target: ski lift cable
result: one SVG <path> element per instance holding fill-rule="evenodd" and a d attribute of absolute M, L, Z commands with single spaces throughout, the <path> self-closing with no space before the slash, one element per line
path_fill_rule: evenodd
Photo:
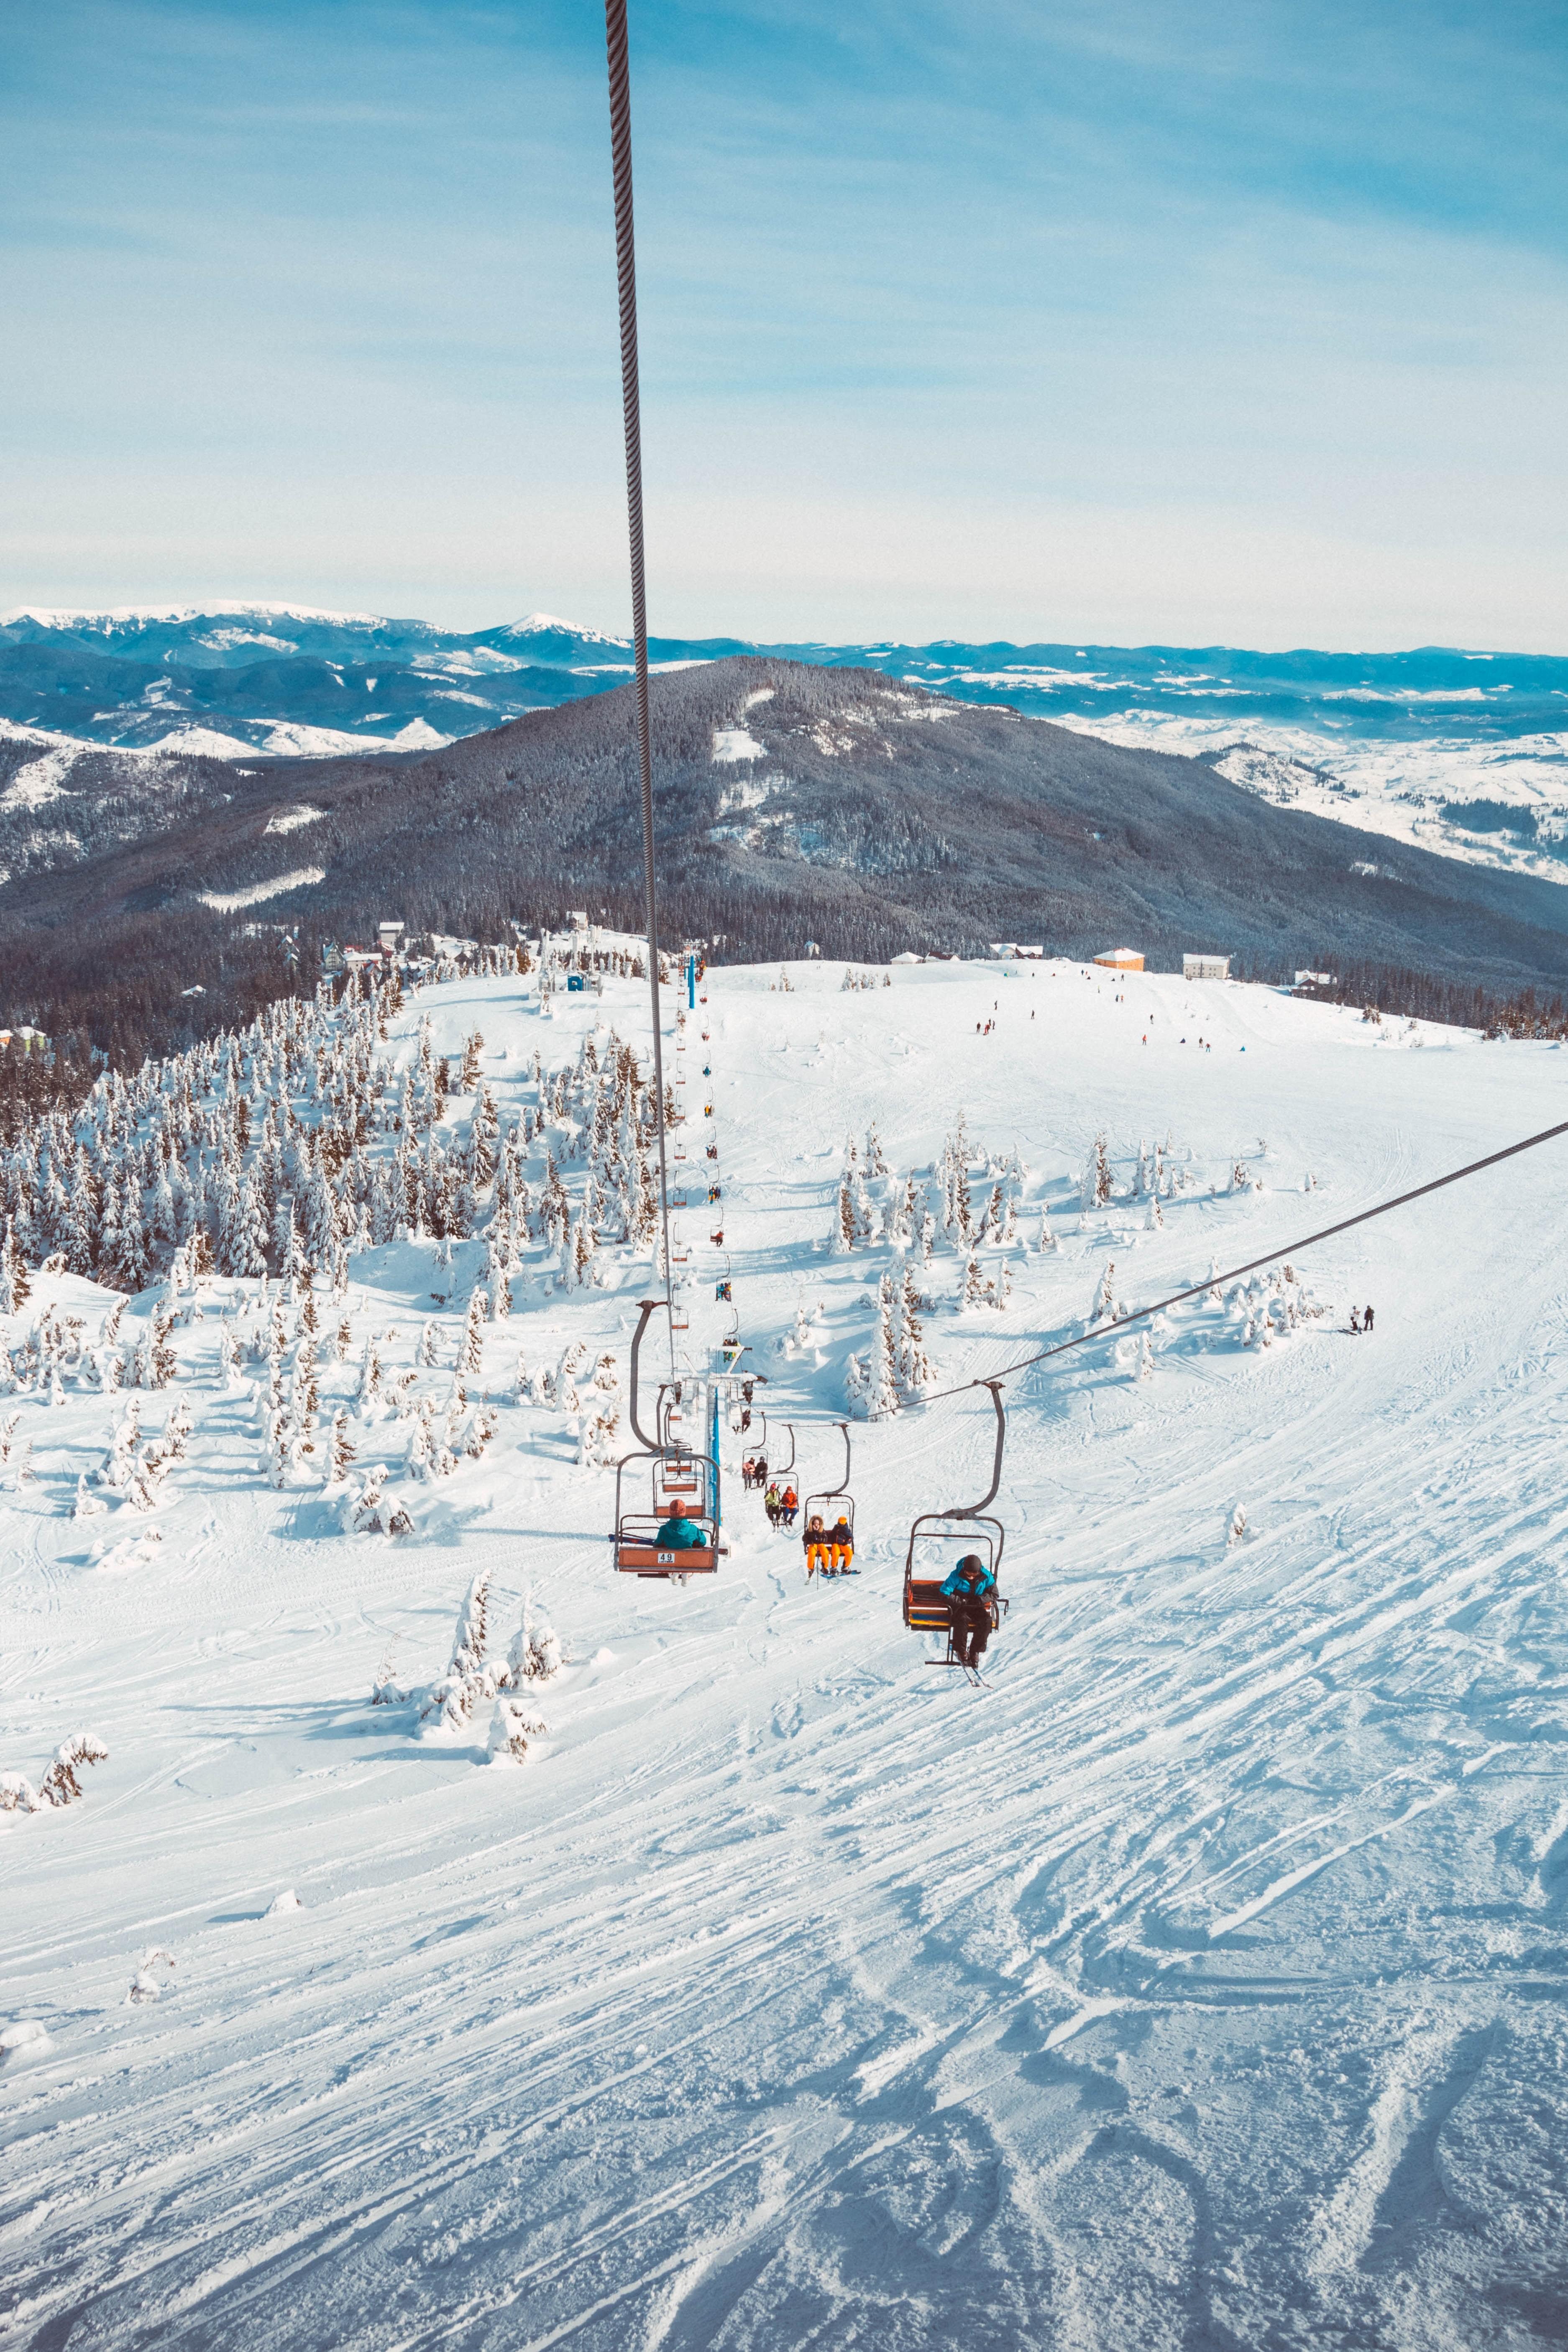
<path fill-rule="evenodd" d="M 1163 1310 L 1284 1258 L 1294 1256 L 1324 1241 L 1460 1181 L 1541 1145 L 1568 1134 L 1567 1120 L 1300 1239 L 1276 1246 L 1265 1255 L 1202 1281 L 1117 1319 L 1013 1362 L 996 1371 L 912 1401 L 905 1410 L 916 1410 L 954 1398 L 981 1388 L 991 1388 L 1042 1362 L 1070 1350 L 1124 1332 L 1131 1325 L 1145 1321 Z"/>
<path fill-rule="evenodd" d="M 606 0 L 605 16 L 619 309 L 635 668 L 635 702 L 640 778 L 647 948 L 652 1013 L 653 1062 L 666 1307 L 669 1327 L 670 1367 L 674 1375 L 673 1291 L 659 992 L 658 920 L 647 636 L 639 390 L 626 0 Z"/>
<path fill-rule="evenodd" d="M 1511 1158 L 1568 1134 L 1567 1120 L 1300 1239 L 1279 1245 L 1246 1264 L 1212 1275 L 1184 1289 L 1005 1366 L 997 1370 L 910 1401 L 901 1411 L 914 1412 L 998 1384 L 1064 1352 L 1124 1333 L 1132 1325 L 1145 1321 L 1163 1311 L 1254 1271 L 1300 1254 L 1321 1242 L 1460 1181 Z M 838 1421 L 800 1421 L 795 1425 L 805 1427 L 843 1426 Z"/>

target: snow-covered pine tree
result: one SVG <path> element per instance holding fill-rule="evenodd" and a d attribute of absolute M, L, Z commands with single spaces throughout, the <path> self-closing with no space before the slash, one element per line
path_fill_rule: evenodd
<path fill-rule="evenodd" d="M 905 1399 L 911 1401 L 924 1393 L 934 1382 L 937 1373 L 925 1348 L 923 1329 L 919 1318 L 919 1299 L 910 1267 L 906 1262 L 898 1278 L 900 1295 L 897 1304 L 895 1319 L 900 1337 L 900 1358 L 896 1367 L 896 1376 Z"/>
<path fill-rule="evenodd" d="M 130 1293 L 138 1293 L 144 1284 L 148 1265 L 148 1254 L 138 1190 L 127 1175 L 115 1192 L 115 1214 L 111 1224 L 108 1213 L 106 1191 L 106 1213 L 100 1276 L 110 1286 Z"/>
<path fill-rule="evenodd" d="M 107 1746 L 93 1734 L 77 1733 L 60 1744 L 39 1786 L 38 1794 L 43 1802 L 60 1808 L 83 1795 L 80 1783 L 76 1776 L 79 1768 L 108 1760 Z"/>
<path fill-rule="evenodd" d="M 163 1388 L 177 1376 L 178 1367 L 176 1352 L 172 1342 L 174 1318 L 167 1306 L 159 1300 L 152 1309 L 147 1352 L 148 1385 L 155 1389 Z"/>
<path fill-rule="evenodd" d="M 526 1715 L 512 1697 L 503 1691 L 497 1697 L 487 1738 L 488 1750 L 495 1759 L 504 1756 L 520 1764 L 526 1759 L 531 1742 L 547 1736 L 548 1725 Z"/>
<path fill-rule="evenodd" d="M 579 1421 L 579 1465 L 589 1467 L 606 1465 L 616 1458 L 619 1422 L 618 1380 L 615 1357 L 607 1353 L 599 1357 Z"/>
<path fill-rule="evenodd" d="M 1114 1262 L 1108 1259 L 1097 1289 L 1089 1319 L 1090 1326 L 1114 1318 Z"/>
<path fill-rule="evenodd" d="M 1154 1359 L 1152 1335 L 1146 1325 L 1142 1335 L 1137 1371 L 1138 1380 L 1142 1381 L 1152 1378 L 1154 1369 Z"/>
<path fill-rule="evenodd" d="M 875 1422 L 889 1418 L 900 1409 L 896 1382 L 892 1286 L 888 1276 L 883 1275 L 879 1285 L 877 1313 L 871 1345 L 865 1402 L 867 1418 Z"/>
<path fill-rule="evenodd" d="M 315 1452 L 315 1437 L 320 1402 L 314 1343 L 308 1334 L 300 1342 L 296 1360 L 292 1387 L 291 1410 L 294 1425 L 296 1452 L 302 1456 Z"/>
<path fill-rule="evenodd" d="M 918 1202 L 915 1181 L 911 1173 L 894 1202 L 888 1220 L 885 1237 L 892 1248 L 900 1252 L 909 1251 L 914 1240 L 918 1213 Z"/>
<path fill-rule="evenodd" d="M 963 1120 L 961 1117 L 959 1131 L 959 1143 L 953 1167 L 952 1193 L 952 1217 L 961 1246 L 968 1250 L 973 1240 L 973 1215 L 967 1169 L 967 1140 L 963 1137 Z"/>
<path fill-rule="evenodd" d="M 863 1176 L 858 1176 L 855 1181 L 853 1211 L 856 1241 L 869 1246 L 877 1237 L 879 1221 L 876 1207 Z"/>
<path fill-rule="evenodd" d="M 107 1512 L 108 1505 L 89 1487 L 86 1472 L 80 1472 L 79 1476 L 72 1513 L 73 1518 L 79 1519 Z"/>
<path fill-rule="evenodd" d="M 834 1224 L 830 1239 L 830 1250 L 833 1255 L 847 1255 L 854 1250 L 856 1235 L 855 1202 L 849 1177 L 847 1173 L 840 1180 L 837 1191 Z"/>
<path fill-rule="evenodd" d="M 1110 1202 L 1113 1196 L 1113 1182 L 1109 1157 L 1106 1134 L 1101 1129 L 1095 1138 L 1093 1159 L 1093 1205 L 1103 1206 Z"/>
<path fill-rule="evenodd" d="M 346 1479 L 356 1451 L 349 1437 L 347 1411 L 340 1406 L 333 1414 L 325 1461 L 325 1482 L 328 1486 L 341 1486 Z"/>
<path fill-rule="evenodd" d="M 417 1362 L 426 1369 L 434 1369 L 438 1364 L 435 1318 L 428 1318 L 423 1324 L 417 1353 Z"/>
<path fill-rule="evenodd" d="M 14 1219 L 7 1218 L 4 1246 L 0 1251 L 0 1312 L 14 1314 L 18 1312 L 31 1294 L 30 1276 L 17 1241 Z"/>
<path fill-rule="evenodd" d="M 984 1304 L 985 1297 L 985 1287 L 982 1277 L 978 1256 L 973 1248 L 966 1254 L 961 1294 L 959 1301 L 960 1307 Z"/>
<path fill-rule="evenodd" d="M 459 1368 L 464 1374 L 477 1378 L 483 1372 L 483 1327 L 489 1305 L 486 1292 L 477 1287 L 469 1299 L 459 1358 Z"/>
<path fill-rule="evenodd" d="M 510 1646 L 505 1678 L 513 1689 L 552 1679 L 560 1670 L 563 1661 L 560 1643 L 546 1615 L 534 1608 L 531 1593 L 524 1600 L 521 1621 Z"/>
<path fill-rule="evenodd" d="M 294 1459 L 293 1433 L 291 1419 L 286 1408 L 268 1412 L 265 1436 L 268 1481 L 274 1488 L 282 1489 L 288 1485 Z"/>
<path fill-rule="evenodd" d="M 121 1495 L 126 1491 L 132 1477 L 140 1440 L 140 1404 L 134 1392 L 127 1397 L 124 1412 L 111 1433 L 110 1454 L 97 1475 L 97 1482 Z M 13 1414 L 0 1429 L 0 1464 L 4 1464 L 9 1453 L 10 1438 L 19 1416 Z"/>
<path fill-rule="evenodd" d="M 291 1297 L 302 1262 L 293 1195 L 279 1194 L 273 1214 L 271 1235 L 271 1262 L 285 1286 L 285 1295 Z"/>
<path fill-rule="evenodd" d="M 489 1571 L 484 1568 L 475 1576 L 458 1615 L 450 1660 L 446 1675 L 430 1691 L 420 1711 L 420 1722 L 438 1722 L 448 1729 L 459 1729 L 468 1725 L 478 1699 L 495 1696 L 498 1678 L 486 1665 L 488 1633 Z"/>

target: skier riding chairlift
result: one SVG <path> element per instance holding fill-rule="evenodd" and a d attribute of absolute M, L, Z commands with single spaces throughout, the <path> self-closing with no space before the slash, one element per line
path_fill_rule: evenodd
<path fill-rule="evenodd" d="M 963 1668 L 976 1672 L 992 1632 L 990 1601 L 997 1585 L 994 1572 L 978 1553 L 972 1552 L 963 1557 L 939 1588 L 942 1595 L 948 1601 L 951 1647 L 954 1662 Z"/>
<path fill-rule="evenodd" d="M 846 1451 L 843 1478 L 838 1487 L 808 1495 L 805 1505 L 807 1524 L 804 1538 L 808 1578 L 813 1571 L 838 1575 L 849 1572 L 854 1552 L 855 1504 L 848 1489 L 852 1468 L 850 1438 L 847 1423 L 839 1423 Z M 837 1505 L 837 1519 L 829 1523 L 829 1512 Z"/>
<path fill-rule="evenodd" d="M 1005 1419 L 1000 1381 L 986 1381 L 995 1417 L 995 1444 L 991 1483 L 978 1503 L 921 1514 L 911 1526 L 905 1564 L 902 1618 L 910 1630 L 946 1633 L 946 1656 L 928 1662 L 938 1666 L 957 1665 L 978 1681 L 977 1660 L 1008 1605 L 998 1587 L 1005 1535 L 1003 1522 L 989 1513 L 1000 1482 L 1005 1438 Z"/>

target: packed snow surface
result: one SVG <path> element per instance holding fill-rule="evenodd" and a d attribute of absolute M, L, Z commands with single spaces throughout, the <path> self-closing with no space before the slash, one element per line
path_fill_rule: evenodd
<path fill-rule="evenodd" d="M 300 887 L 312 887 L 325 878 L 325 867 L 308 866 L 291 870 L 274 877 L 248 885 L 231 892 L 202 892 L 197 894 L 202 903 L 219 911 L 236 911 L 277 897 Z"/>
<path fill-rule="evenodd" d="M 516 1364 L 625 1347 L 649 1265 L 609 1254 L 605 1288 L 562 1290 L 536 1265 L 468 1385 L 497 1402 L 491 1450 L 417 1498 L 411 1537 L 348 1536 L 320 1486 L 267 1485 L 249 1380 L 225 1378 L 218 1346 L 254 1286 L 213 1279 L 184 1305 L 174 1339 L 195 1431 L 132 1559 L 146 1517 L 69 1515 L 124 1401 L 84 1387 L 11 1398 L 37 1477 L 0 1491 L 0 1766 L 28 1774 L 79 1727 L 108 1746 L 73 1804 L 0 1820 L 8 1953 L 0 2033 L 0 2342 L 8 2346 L 784 2347 L 1525 2347 L 1568 2337 L 1568 1667 L 1563 1586 L 1568 1265 L 1562 1140 L 1291 1260 L 1313 1312 L 1247 1347 L 1233 1294 L 1164 1317 L 1149 1350 L 1117 1328 L 1008 1386 L 1004 1624 L 974 1688 L 900 1622 L 910 1517 L 984 1490 L 993 1423 L 983 1394 L 853 1426 L 858 1576 L 806 1586 L 798 1540 L 770 1531 L 725 1437 L 727 1559 L 683 1589 L 614 1574 L 611 1474 L 579 1468 L 568 1422 L 515 1396 Z M 713 971 L 688 1031 L 689 1168 L 721 1171 L 722 1202 L 686 1213 L 693 1365 L 738 1321 L 779 1465 L 793 1420 L 801 1491 L 838 1482 L 847 1360 L 868 1349 L 887 1242 L 828 1254 L 847 1136 L 876 1123 L 891 1173 L 867 1185 L 879 1220 L 966 1115 L 974 1212 L 1005 1181 L 1017 1234 L 977 1255 L 1009 1303 L 957 1307 L 962 1253 L 910 1254 L 942 1386 L 1084 1329 L 1099 1294 L 1136 1305 L 1252 1259 L 1568 1115 L 1563 1054 L 1173 979 L 1046 966 L 908 967 L 843 993 L 841 967 Z M 458 981 L 412 998 L 389 1045 L 407 1055 L 423 1012 L 448 1055 L 476 1028 L 502 1118 L 599 1024 L 646 1049 L 647 988 L 629 979 L 540 1008 L 530 981 Z M 521 1764 L 469 1730 L 417 1738 L 415 1706 L 369 1700 L 435 1681 L 476 1572 L 489 1569 L 495 1654 L 529 1601 L 565 1649 Z M 408 1241 L 356 1255 L 343 1312 L 405 1366 L 429 1320 L 446 1381 L 486 1245 Z M 48 1302 L 94 1326 L 112 1301 L 84 1279 L 40 1274 L 9 1340 Z M 1078 1205 L 1101 1129 L 1116 1197 Z M 1133 1197 L 1141 1143 L 1161 1147 L 1167 1190 Z"/>

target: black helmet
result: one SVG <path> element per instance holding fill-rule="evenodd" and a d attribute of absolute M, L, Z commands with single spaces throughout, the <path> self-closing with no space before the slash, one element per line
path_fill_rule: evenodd
<path fill-rule="evenodd" d="M 957 1564 L 959 1572 L 985 1572 L 985 1565 L 979 1555 L 972 1552 L 961 1558 Z"/>

